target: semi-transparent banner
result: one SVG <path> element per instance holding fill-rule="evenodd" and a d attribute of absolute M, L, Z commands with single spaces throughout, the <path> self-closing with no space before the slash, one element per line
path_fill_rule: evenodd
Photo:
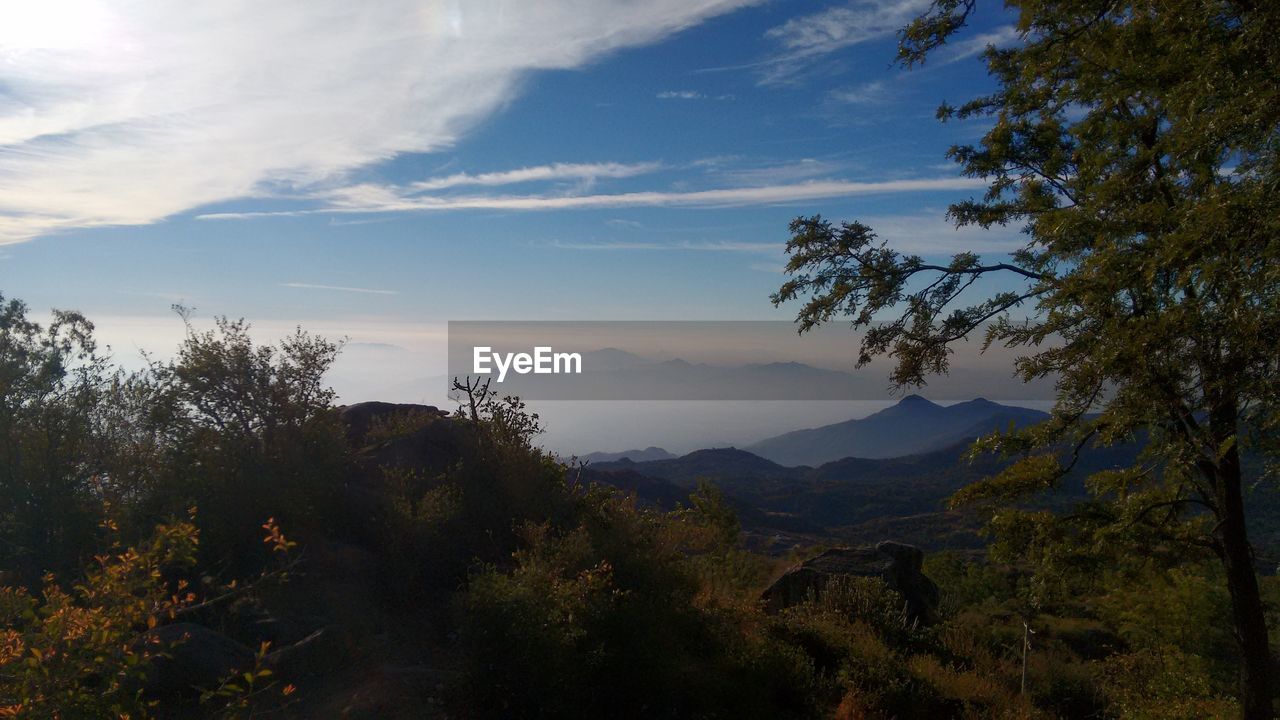
<path fill-rule="evenodd" d="M 448 381 L 488 381 L 492 390 L 533 400 L 881 400 L 902 394 L 890 386 L 891 361 L 884 358 L 862 368 L 855 367 L 861 337 L 846 324 L 834 324 L 800 335 L 794 323 L 785 321 L 451 321 L 448 325 Z M 981 352 L 981 331 L 970 340 L 956 344 L 950 374 L 929 380 L 928 396 L 936 400 L 983 398 L 1010 400 L 1047 400 L 1052 398 L 1052 382 L 1024 383 L 1014 377 L 1015 352 L 1000 347 Z"/>

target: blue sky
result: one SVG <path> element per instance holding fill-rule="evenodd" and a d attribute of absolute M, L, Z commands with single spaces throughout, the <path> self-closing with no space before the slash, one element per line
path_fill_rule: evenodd
<path fill-rule="evenodd" d="M 164 343 L 181 331 L 167 307 L 179 299 L 206 315 L 244 316 L 266 329 L 301 325 L 352 338 L 354 349 L 393 346 L 419 353 L 436 340 L 437 324 L 450 319 L 770 319 L 795 313 L 772 308 L 767 296 L 779 286 L 788 221 L 802 213 L 865 221 L 897 248 L 933 256 L 966 249 L 1000 253 L 1020 245 L 1016 230 L 956 231 L 942 217 L 948 203 L 982 192 L 943 158 L 949 145 L 977 140 L 982 123 L 934 121 L 938 103 L 962 101 L 992 88 L 977 54 L 986 44 L 1015 42 L 1011 15 L 986 3 L 967 31 L 921 70 L 894 67 L 895 30 L 925 5 L 919 0 L 816 1 L 684 0 L 486 0 L 219 2 L 208 7 L 100 0 L 48 0 L 6 9 L 0 32 L 0 293 L 27 300 L 36 311 L 75 307 L 95 319 L 119 354 Z"/>

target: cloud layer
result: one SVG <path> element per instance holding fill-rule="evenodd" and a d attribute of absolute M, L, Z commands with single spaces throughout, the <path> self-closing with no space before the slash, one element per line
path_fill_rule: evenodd
<path fill-rule="evenodd" d="M 260 217 L 282 217 L 334 213 L 438 212 L 472 210 L 532 211 L 636 207 L 736 207 L 763 204 L 777 204 L 835 197 L 976 189 L 986 187 L 985 181 L 975 178 L 942 177 L 866 182 L 839 180 L 821 180 L 809 182 L 687 191 L 644 191 L 604 194 L 556 195 L 479 195 L 445 196 L 419 194 L 411 188 L 369 183 L 337 189 L 326 194 L 324 207 L 302 210 L 208 213 L 196 217 L 207 220 L 227 220 Z"/>
<path fill-rule="evenodd" d="M 545 0 L 385 0 L 360 4 L 341 0 L 222 0 L 212 3 L 145 3 L 126 0 L 43 0 L 6 9 L 0 41 L 0 245 L 64 228 L 148 223 L 201 205 L 238 198 L 340 184 L 344 173 L 402 153 L 433 151 L 449 146 L 475 121 L 509 102 L 526 72 L 579 66 L 614 50 L 648 43 L 756 0 Z M 435 187 L 488 183 L 483 175 L 437 179 Z"/>

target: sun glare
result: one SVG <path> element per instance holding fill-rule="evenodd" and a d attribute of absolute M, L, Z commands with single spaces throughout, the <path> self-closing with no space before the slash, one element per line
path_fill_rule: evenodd
<path fill-rule="evenodd" d="M 68 50 L 89 49 L 99 45 L 107 38 L 111 15 L 101 0 L 42 0 L 38 2 L 17 2 L 9 4 L 3 12 L 3 20 L 0 24 L 0 51 L 9 52 L 28 50 Z"/>

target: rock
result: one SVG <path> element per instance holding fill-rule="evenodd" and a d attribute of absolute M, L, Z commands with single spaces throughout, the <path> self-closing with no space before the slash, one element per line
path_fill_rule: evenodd
<path fill-rule="evenodd" d="M 428 474 L 438 473 L 456 462 L 460 454 L 462 428 L 448 413 L 433 406 L 376 402 L 365 402 L 341 408 L 339 416 L 346 426 L 349 445 L 357 450 L 355 476 L 356 481 L 378 487 L 385 468 Z M 410 420 L 398 429 L 394 437 L 370 438 L 369 433 L 376 424 L 398 416 Z"/>
<path fill-rule="evenodd" d="M 377 529 L 381 526 L 394 501 L 388 482 L 411 478 L 428 483 L 454 465 L 460 459 L 464 442 L 465 424 L 449 417 L 447 413 L 432 406 L 378 402 L 366 402 L 340 408 L 340 419 L 346 425 L 348 444 L 355 450 L 341 499 L 344 510 L 344 521 L 349 537 L 365 542 L 377 542 Z M 397 426 L 394 435 L 370 437 L 370 432 L 379 422 L 397 416 L 405 417 L 410 421 Z"/>
<path fill-rule="evenodd" d="M 347 430 L 348 439 L 353 447 L 361 447 L 365 445 L 366 436 L 374 423 L 399 414 L 406 415 L 420 414 L 430 417 L 447 417 L 449 413 L 433 406 L 412 404 L 402 404 L 371 401 L 340 407 L 339 415 Z"/>
<path fill-rule="evenodd" d="M 200 691 L 214 688 L 231 674 L 248 670 L 254 666 L 255 654 L 250 648 L 218 632 L 194 623 L 179 622 L 150 629 L 144 636 L 144 641 L 154 643 L 166 655 L 152 659 L 152 671 L 148 674 L 147 695 L 159 699 L 169 699 L 198 696 Z"/>
<path fill-rule="evenodd" d="M 831 549 L 787 571 L 762 594 L 762 599 L 770 613 L 805 602 L 812 595 L 818 597 L 832 577 L 840 576 L 870 577 L 883 580 L 888 587 L 903 596 L 909 619 L 927 623 L 936 621 L 939 591 L 935 583 L 922 573 L 923 552 L 918 547 L 885 540 L 875 546 Z"/>

